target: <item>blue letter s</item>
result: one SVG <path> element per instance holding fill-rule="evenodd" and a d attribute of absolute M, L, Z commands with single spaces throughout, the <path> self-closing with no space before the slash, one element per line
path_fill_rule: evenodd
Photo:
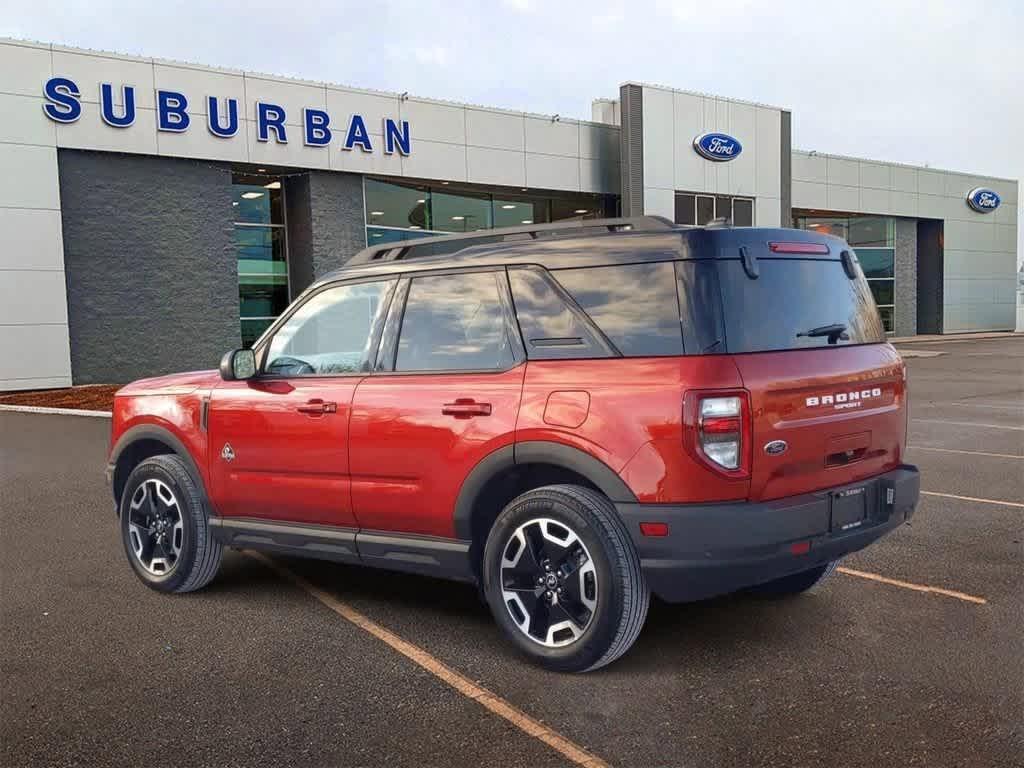
<path fill-rule="evenodd" d="M 81 94 L 75 82 L 67 78 L 55 77 L 48 80 L 44 86 L 44 95 L 47 100 L 43 105 L 43 110 L 49 119 L 62 123 L 70 123 L 80 119 L 82 109 L 79 99 Z"/>

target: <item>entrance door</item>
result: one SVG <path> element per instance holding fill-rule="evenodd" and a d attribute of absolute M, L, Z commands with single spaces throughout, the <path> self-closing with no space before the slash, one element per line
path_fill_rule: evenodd
<path fill-rule="evenodd" d="M 257 518 L 357 528 L 351 504 L 348 429 L 353 394 L 368 370 L 394 281 L 377 281 L 333 285 L 309 296 L 257 351 L 262 371 L 252 380 L 223 383 L 212 392 L 209 413 L 211 500 L 221 516 Z"/>

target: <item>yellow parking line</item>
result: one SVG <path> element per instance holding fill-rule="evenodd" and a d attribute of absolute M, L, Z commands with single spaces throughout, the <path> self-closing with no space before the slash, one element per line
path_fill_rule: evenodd
<path fill-rule="evenodd" d="M 508 722 L 525 733 L 552 748 L 574 764 L 588 768 L 608 768 L 608 764 L 547 726 L 542 724 L 500 697 L 475 683 L 449 667 L 426 651 L 378 624 L 326 591 L 321 589 L 262 553 L 245 549 L 244 554 L 264 564 L 348 621 L 380 640 L 462 694 Z"/>
<path fill-rule="evenodd" d="M 940 497 L 996 505 L 1013 507 L 1018 508 L 1024 508 L 1024 503 L 1001 500 L 996 500 L 937 492 L 920 491 L 921 495 Z"/>
<path fill-rule="evenodd" d="M 996 453 L 955 449 L 947 449 L 935 447 L 912 445 L 907 445 L 908 450 L 921 450 L 959 454 L 978 455 L 990 457 L 1004 458 L 1024 460 L 1024 455 Z"/>
<path fill-rule="evenodd" d="M 893 579 L 876 574 L 852 569 L 840 566 L 836 570 L 841 573 L 886 584 L 916 591 L 941 595 L 981 605 L 988 604 L 986 599 L 960 592 Z"/>

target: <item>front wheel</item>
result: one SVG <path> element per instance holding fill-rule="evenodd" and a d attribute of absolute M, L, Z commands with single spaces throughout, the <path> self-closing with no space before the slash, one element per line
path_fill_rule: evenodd
<path fill-rule="evenodd" d="M 649 602 L 649 592 L 632 539 L 611 502 L 600 493 L 580 486 L 556 485 L 532 490 L 516 498 L 502 511 L 489 534 L 483 556 L 484 591 L 494 617 L 510 639 L 531 659 L 549 669 L 574 672 L 594 670 L 615 660 L 631 647 L 644 623 Z"/>
<path fill-rule="evenodd" d="M 119 513 L 121 534 L 126 554 L 135 573 L 148 587 L 161 592 L 188 592 L 202 588 L 213 578 L 218 569 L 222 554 L 222 545 L 213 538 L 199 485 L 182 459 L 174 455 L 157 455 L 142 461 L 130 474 L 120 501 Z"/>

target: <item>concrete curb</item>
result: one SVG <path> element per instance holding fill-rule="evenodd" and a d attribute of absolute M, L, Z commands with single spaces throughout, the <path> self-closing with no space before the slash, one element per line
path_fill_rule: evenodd
<path fill-rule="evenodd" d="M 111 418 L 112 414 L 110 411 L 100 411 L 32 406 L 0 404 L 0 411 L 13 412 L 43 414 L 80 416 L 107 418 Z"/>

